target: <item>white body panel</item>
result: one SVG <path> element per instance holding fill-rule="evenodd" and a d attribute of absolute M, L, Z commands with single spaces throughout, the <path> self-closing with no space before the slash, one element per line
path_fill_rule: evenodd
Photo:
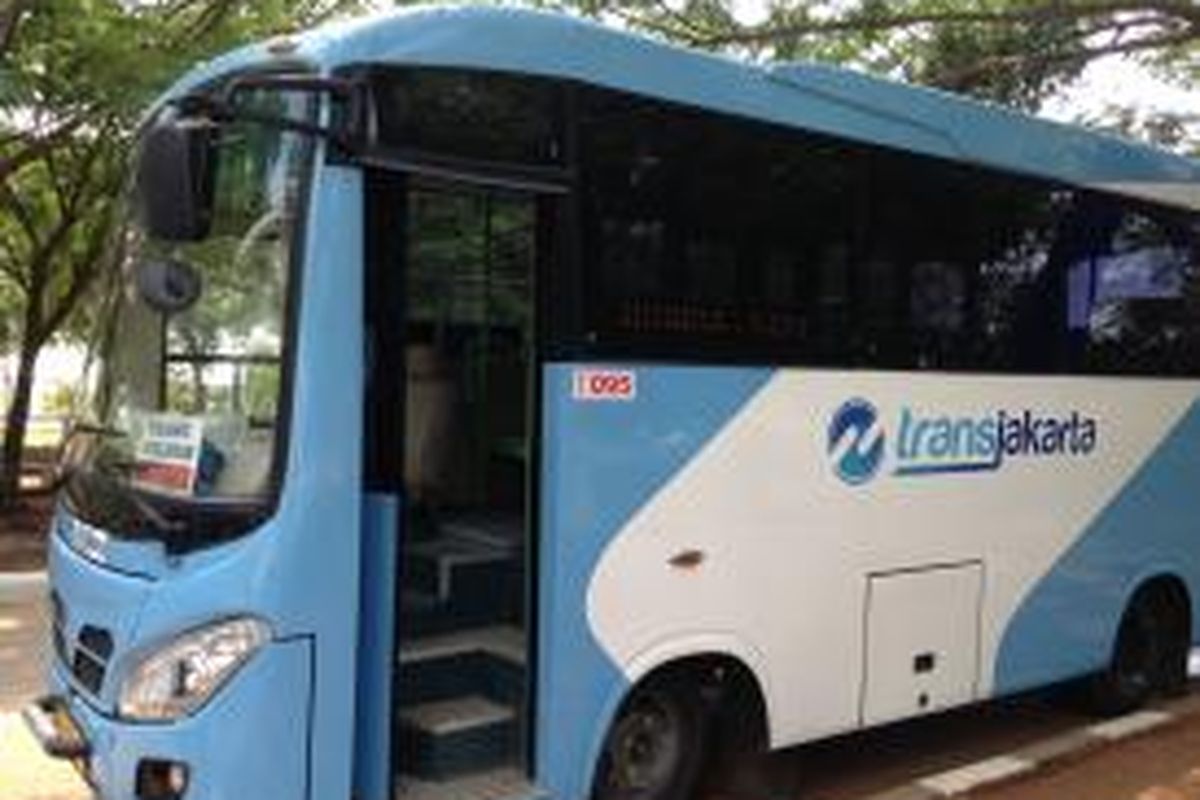
<path fill-rule="evenodd" d="M 861 720 L 864 725 L 873 725 L 952 707 L 975 699 L 978 670 L 979 611 L 984 571 L 979 563 L 871 576 L 867 585 L 866 657 Z"/>
<path fill-rule="evenodd" d="M 991 695 L 997 650 L 1006 625 L 1025 596 L 1150 455 L 1197 397 L 1196 382 L 787 370 L 776 373 L 753 399 L 621 529 L 609 544 L 588 588 L 588 616 L 594 636 L 632 682 L 666 658 L 694 652 L 693 642 L 728 640 L 757 655 L 759 679 L 766 693 L 772 742 L 781 746 L 858 726 L 863 703 L 866 582 L 871 574 L 949 564 L 978 562 L 988 575 L 979 606 L 979 647 L 975 697 Z M 902 409 L 966 417 L 1007 409 L 1033 409 L 1051 416 L 1078 412 L 1098 420 L 1097 444 L 1087 456 L 1011 458 L 997 471 L 906 478 L 894 475 L 892 442 L 878 476 L 862 486 L 848 486 L 834 471 L 827 449 L 830 416 L 849 398 L 870 398 L 888 436 L 894 436 Z M 706 559 L 692 570 L 672 567 L 669 559 L 686 550 L 700 550 Z"/>

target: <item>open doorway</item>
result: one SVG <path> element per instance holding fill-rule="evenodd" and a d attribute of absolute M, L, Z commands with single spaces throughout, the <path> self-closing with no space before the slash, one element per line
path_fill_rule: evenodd
<path fill-rule="evenodd" d="M 534 282 L 537 259 L 537 201 L 533 196 L 472 187 L 421 182 L 413 178 L 404 189 L 403 303 L 405 310 L 403 361 L 404 518 L 402 535 L 396 733 L 401 796 L 431 797 L 456 796 L 469 784 L 509 792 L 524 784 L 528 684 L 526 623 L 531 439 L 533 418 Z"/>

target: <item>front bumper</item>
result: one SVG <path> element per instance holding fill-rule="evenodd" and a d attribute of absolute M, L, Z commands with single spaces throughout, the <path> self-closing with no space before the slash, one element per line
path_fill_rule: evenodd
<path fill-rule="evenodd" d="M 51 696 L 40 698 L 21 711 L 24 721 L 45 752 L 52 757 L 70 760 L 86 759 L 90 752 L 90 746 L 78 724 L 70 713 L 68 703 L 60 696 Z"/>
<path fill-rule="evenodd" d="M 70 760 L 102 800 L 140 800 L 136 786 L 138 766 L 147 761 L 166 761 L 186 765 L 191 780 L 182 800 L 240 800 L 244 798 L 271 798 L 275 800 L 308 800 L 308 761 L 311 646 L 307 639 L 273 643 L 262 649 L 198 714 L 167 724 L 134 723 L 101 714 L 74 692 L 57 666 L 50 672 L 51 695 L 27 707 L 22 715 L 48 756 Z"/>

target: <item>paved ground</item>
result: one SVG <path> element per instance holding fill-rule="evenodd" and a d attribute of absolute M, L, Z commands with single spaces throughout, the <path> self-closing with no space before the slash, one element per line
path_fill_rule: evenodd
<path fill-rule="evenodd" d="M 0 712 L 18 709 L 23 701 L 40 690 L 42 669 L 45 662 L 45 634 L 44 581 L 34 576 L 22 577 L 0 577 Z"/>
<path fill-rule="evenodd" d="M 748 768 L 731 785 L 714 794 L 724 800 L 859 800 L 932 774 L 1017 749 L 1093 721 L 1046 698 L 1036 697 L 964 710 L 807 746 L 764 757 Z M 1166 729 L 1083 756 L 1016 782 L 971 794 L 969 800 L 1200 800 L 1200 714 Z M 33 579 L 15 581 L 0 574 L 0 800 L 85 800 L 90 796 L 71 768 L 42 756 L 15 712 L 28 698 L 38 694 L 45 647 L 44 583 Z"/>
<path fill-rule="evenodd" d="M 4 800 L 82 800 L 90 795 L 71 767 L 44 757 L 36 744 L 27 733 L 17 711 L 26 700 L 40 693 L 42 668 L 45 656 L 44 582 L 0 576 L 0 797 Z"/>

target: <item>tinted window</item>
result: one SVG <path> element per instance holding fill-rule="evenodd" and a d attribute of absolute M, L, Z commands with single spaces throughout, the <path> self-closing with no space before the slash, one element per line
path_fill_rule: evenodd
<path fill-rule="evenodd" d="M 843 345 L 819 333 L 834 331 L 850 319 L 850 294 L 846 271 L 855 222 L 853 207 L 862 192 L 862 165 L 843 157 L 836 146 L 815 141 L 802 148 L 776 130 L 604 92 L 585 93 L 580 131 L 583 156 L 584 210 L 590 329 L 601 342 L 623 343 L 676 355 L 698 352 L 729 355 L 777 353 L 789 360 L 830 358 Z"/>
<path fill-rule="evenodd" d="M 380 139 L 385 146 L 415 149 L 425 154 L 516 166 L 567 165 L 567 106 L 573 108 L 572 166 L 578 169 L 580 288 L 553 302 L 571 310 L 554 322 L 556 346 L 600 356 L 883 368 L 1015 372 L 1078 372 L 1200 375 L 1200 325 L 1196 306 L 1197 222 L 1183 216 L 1023 177 L 608 91 L 529 77 L 459 69 L 421 68 L 379 72 L 377 101 Z"/>
<path fill-rule="evenodd" d="M 563 160 L 563 89 L 557 82 L 490 72 L 435 68 L 382 71 L 376 82 L 376 107 L 380 141 L 386 146 L 416 149 L 440 155 L 490 162 L 527 165 L 558 164 Z"/>
<path fill-rule="evenodd" d="M 584 183 L 585 254 L 591 331 L 601 346 L 630 347 L 641 357 L 738 358 L 766 362 L 939 369 L 1051 369 L 1058 350 L 1045 344 L 1063 326 L 1042 306 L 1058 295 L 1049 269 L 1056 233 L 1070 195 L 1039 184 L 931 159 L 859 147 L 850 143 L 605 92 L 585 92 L 580 130 Z"/>
<path fill-rule="evenodd" d="M 1097 202 L 1079 216 L 1076 249 L 1067 268 L 1067 320 L 1076 351 L 1076 366 L 1088 372 L 1137 374 L 1200 374 L 1200 240 L 1195 222 L 1145 209 L 1121 208 L 1107 202 Z"/>

